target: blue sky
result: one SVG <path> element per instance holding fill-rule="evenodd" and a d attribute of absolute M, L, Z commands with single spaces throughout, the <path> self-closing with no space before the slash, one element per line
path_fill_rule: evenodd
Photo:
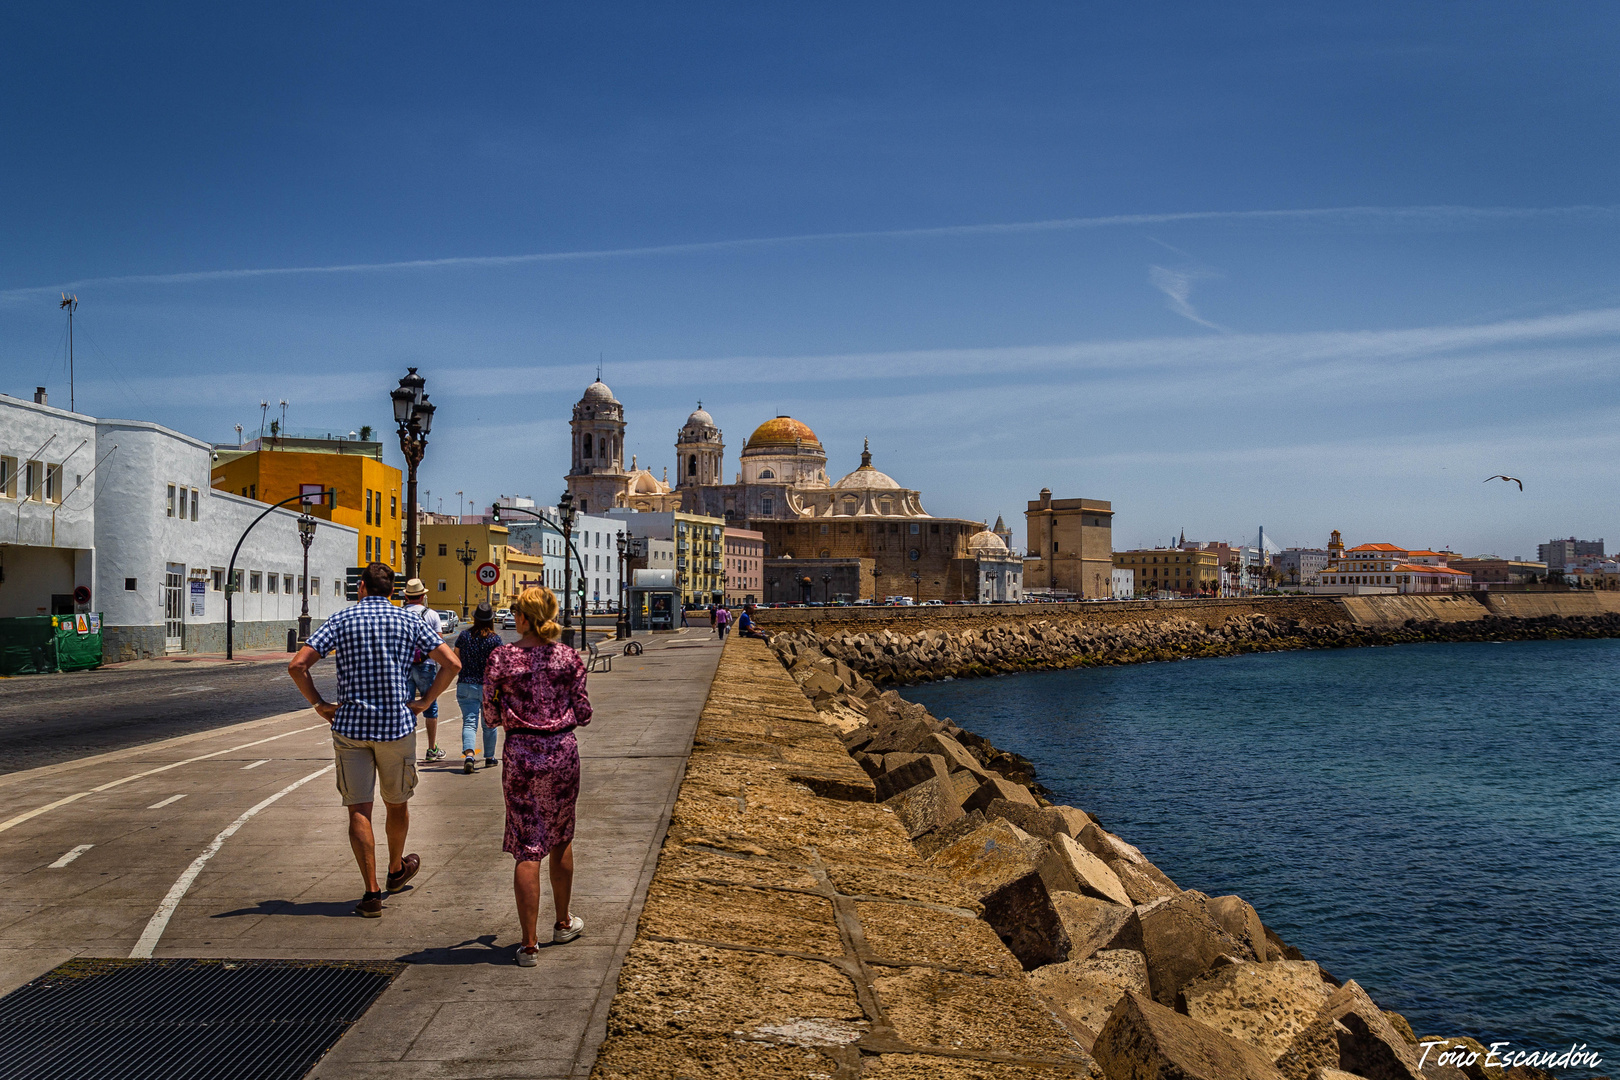
<path fill-rule="evenodd" d="M 1333 527 L 1348 538 L 1524 555 L 1552 535 L 1616 536 L 1620 315 L 1617 9 L 1600 5 L 869 5 L 510 5 L 82 6 L 73 15 L 12 5 L 1 14 L 0 391 L 67 399 L 61 289 L 78 293 L 77 400 L 83 412 L 147 418 L 220 442 L 259 426 L 259 400 L 286 400 L 293 430 L 387 426 L 387 392 L 407 364 L 421 367 L 440 411 L 421 482 L 446 504 L 515 492 L 554 499 L 566 466 L 567 414 L 598 363 L 629 412 L 628 446 L 655 469 L 671 462 L 673 434 L 700 397 L 727 434 L 729 471 L 751 428 L 780 411 L 805 419 L 824 439 L 835 475 L 857 465 L 861 442 L 935 514 L 1020 521 L 1039 488 L 1114 501 L 1117 547 L 1191 536 L 1320 545 Z M 1496 471 L 1524 477 L 1526 491 L 1480 481 Z"/>

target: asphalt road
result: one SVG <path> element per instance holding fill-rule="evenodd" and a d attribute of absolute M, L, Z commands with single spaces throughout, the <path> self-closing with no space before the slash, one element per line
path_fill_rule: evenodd
<path fill-rule="evenodd" d="M 0 773 L 13 772 L 278 714 L 308 706 L 287 675 L 284 663 L 165 663 L 159 665 L 22 677 L 0 681 Z M 326 661 L 316 669 L 316 683 L 328 697 L 335 692 L 332 664 Z"/>

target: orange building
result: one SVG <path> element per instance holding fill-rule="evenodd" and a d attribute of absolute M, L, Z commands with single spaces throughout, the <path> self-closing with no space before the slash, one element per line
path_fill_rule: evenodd
<path fill-rule="evenodd" d="M 403 514 L 402 471 L 383 462 L 381 443 L 357 440 L 273 437 L 238 445 L 215 445 L 211 487 L 272 504 L 307 491 L 336 489 L 336 506 L 311 506 L 313 516 L 359 530 L 354 564 L 361 567 L 373 561 L 385 562 L 397 571 L 403 570 Z"/>

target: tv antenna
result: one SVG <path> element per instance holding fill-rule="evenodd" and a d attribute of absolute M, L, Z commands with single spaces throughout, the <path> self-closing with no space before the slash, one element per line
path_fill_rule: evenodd
<path fill-rule="evenodd" d="M 73 318 L 78 302 L 77 294 L 71 295 L 63 293 L 59 305 L 59 309 L 65 309 L 68 313 L 69 347 L 70 384 L 70 411 L 75 411 L 73 329 Z"/>

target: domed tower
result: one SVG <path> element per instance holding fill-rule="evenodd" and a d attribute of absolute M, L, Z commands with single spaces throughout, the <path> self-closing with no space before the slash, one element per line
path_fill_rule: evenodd
<path fill-rule="evenodd" d="M 622 453 L 625 424 L 623 406 L 613 395 L 609 387 L 598 379 L 589 385 L 574 407 L 570 426 L 572 435 L 571 466 L 567 479 L 567 486 L 580 512 L 599 513 L 623 503 L 628 477 L 623 467 Z"/>
<path fill-rule="evenodd" d="M 724 446 L 721 432 L 699 401 L 697 410 L 691 414 L 677 435 L 676 444 L 677 475 L 676 482 L 677 489 L 722 484 L 722 463 Z"/>
<path fill-rule="evenodd" d="M 760 425 L 749 438 L 741 454 L 742 482 L 746 484 L 764 483 L 800 487 L 825 487 L 828 482 L 825 470 L 827 455 L 816 434 L 807 425 L 788 416 L 778 416 Z"/>

